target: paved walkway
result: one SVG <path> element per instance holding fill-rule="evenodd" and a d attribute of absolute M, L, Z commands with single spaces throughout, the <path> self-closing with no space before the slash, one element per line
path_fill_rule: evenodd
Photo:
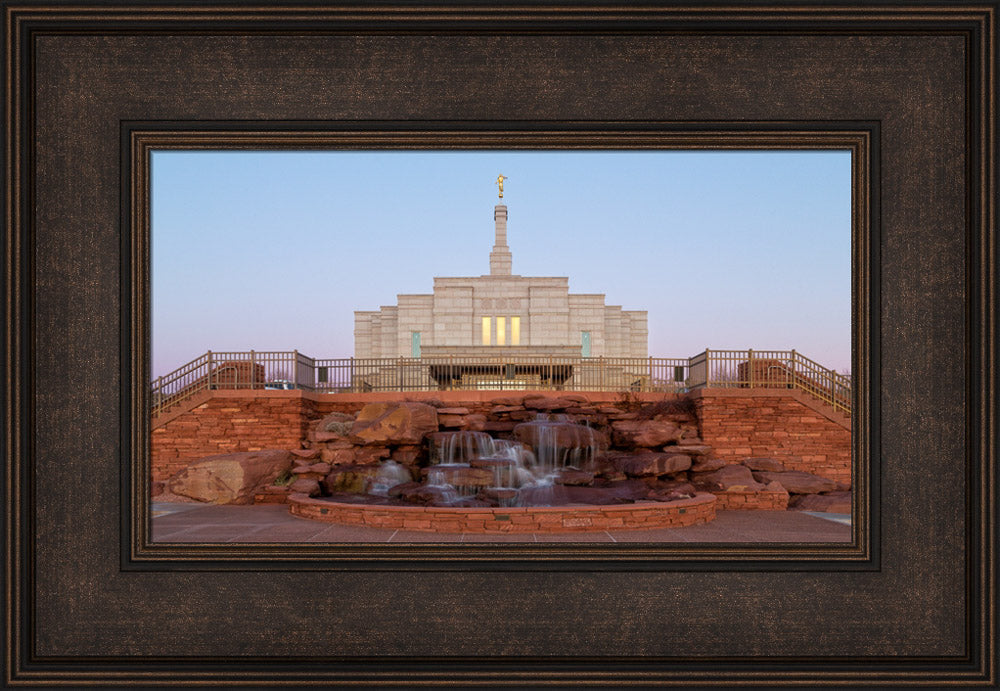
<path fill-rule="evenodd" d="M 684 528 L 544 534 L 510 534 L 433 533 L 336 525 L 292 516 L 285 505 L 235 506 L 153 502 L 153 542 L 259 543 L 264 542 L 346 543 L 359 542 L 375 543 L 460 542 L 672 542 L 713 543 L 744 542 L 851 542 L 850 517 L 846 515 L 788 511 L 719 511 L 715 520 L 709 523 Z"/>

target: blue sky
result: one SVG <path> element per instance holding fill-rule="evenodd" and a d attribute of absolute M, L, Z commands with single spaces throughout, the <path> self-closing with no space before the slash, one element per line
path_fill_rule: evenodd
<path fill-rule="evenodd" d="M 842 372 L 850 367 L 850 154 L 846 152 L 564 152 L 193 152 L 163 151 L 152 154 L 152 309 L 153 377 L 165 374 L 209 350 L 294 350 L 316 357 L 349 357 L 353 352 L 353 311 L 395 304 L 397 293 L 431 293 L 433 276 L 476 276 L 489 273 L 497 174 L 505 174 L 504 201 L 509 208 L 508 237 L 515 275 L 568 276 L 572 293 L 606 293 L 606 303 L 649 312 L 649 354 L 661 357 L 687 357 L 708 348 L 793 349 Z"/>

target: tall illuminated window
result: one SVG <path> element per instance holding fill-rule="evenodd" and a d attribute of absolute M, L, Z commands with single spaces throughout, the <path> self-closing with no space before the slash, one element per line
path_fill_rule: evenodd
<path fill-rule="evenodd" d="M 511 345 L 519 345 L 520 337 L 520 316 L 511 316 Z"/>
<path fill-rule="evenodd" d="M 496 327 L 497 331 L 497 345 L 502 346 L 506 344 L 506 318 L 501 316 L 502 317 L 497 317 L 497 323 Z"/>
<path fill-rule="evenodd" d="M 491 317 L 482 317 L 482 345 L 491 345 Z"/>

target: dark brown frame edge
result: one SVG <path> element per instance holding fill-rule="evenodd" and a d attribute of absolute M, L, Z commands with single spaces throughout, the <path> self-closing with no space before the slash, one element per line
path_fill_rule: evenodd
<path fill-rule="evenodd" d="M 881 457 L 871 439 L 880 381 L 870 355 L 878 324 L 870 306 L 877 303 L 878 266 L 871 250 L 878 247 L 877 212 L 872 186 L 877 177 L 878 123 L 596 123 L 497 123 L 342 123 L 338 124 L 196 123 L 122 123 L 123 180 L 131 183 L 122 193 L 122 276 L 131 276 L 127 301 L 123 301 L 122 323 L 131 323 L 131 338 L 123 351 L 122 400 L 134 423 L 127 445 L 123 439 L 123 478 L 122 569 L 226 569 L 237 558 L 242 568 L 257 570 L 313 569 L 334 570 L 563 570 L 584 571 L 611 570 L 877 570 L 872 547 L 877 521 L 877 470 L 869 459 Z M 857 380 L 865 383 L 855 392 L 852 476 L 855 480 L 852 543 L 676 545 L 649 543 L 627 544 L 351 544 L 329 545 L 278 543 L 253 545 L 156 543 L 150 541 L 148 393 L 149 313 L 150 163 L 153 150 L 412 150 L 535 149 L 554 150 L 681 150 L 702 149 L 781 150 L 846 150 L 852 153 L 852 287 L 855 328 L 852 337 Z"/>
<path fill-rule="evenodd" d="M 949 685 L 995 686 L 996 680 L 996 394 L 995 390 L 996 336 L 996 61 L 997 3 L 943 6 L 925 3 L 871 7 L 838 5 L 665 8 L 637 8 L 532 6 L 499 8 L 467 7 L 461 17 L 454 6 L 308 8 L 295 14 L 268 6 L 266 15 L 233 6 L 188 9 L 153 4 L 112 11 L 114 6 L 85 8 L 4 2 L 5 277 L 4 496 L 5 683 L 23 685 L 253 684 L 314 683 L 363 685 L 500 684 L 567 686 L 788 684 Z M 542 24 L 553 29 L 602 27 L 607 30 L 670 28 L 695 32 L 738 31 L 815 33 L 900 32 L 910 33 L 961 32 L 967 37 L 970 59 L 967 70 L 969 299 L 967 314 L 969 432 L 968 477 L 967 654 L 964 658 L 739 659 L 686 661 L 654 659 L 436 659 L 430 662 L 409 659 L 291 660 L 281 666 L 264 659 L 214 660 L 33 659 L 30 621 L 31 569 L 30 403 L 32 399 L 31 368 L 31 141 L 30 56 L 33 35 L 44 30 L 139 31 L 196 31 L 210 22 L 221 31 L 255 30 L 295 34 L 328 29 L 331 21 L 349 29 L 446 31 L 460 21 L 462 29 L 504 33 L 536 30 Z"/>

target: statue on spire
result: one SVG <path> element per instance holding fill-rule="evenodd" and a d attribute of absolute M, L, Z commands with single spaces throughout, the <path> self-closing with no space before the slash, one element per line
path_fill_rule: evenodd
<path fill-rule="evenodd" d="M 504 180 L 508 178 L 500 174 L 497 179 L 497 183 L 499 186 L 499 198 L 502 199 L 503 197 L 503 188 Z"/>

